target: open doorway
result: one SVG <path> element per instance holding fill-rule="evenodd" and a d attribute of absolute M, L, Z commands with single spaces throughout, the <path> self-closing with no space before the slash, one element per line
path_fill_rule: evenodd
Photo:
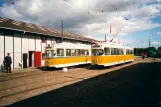
<path fill-rule="evenodd" d="M 29 67 L 34 67 L 34 51 L 29 51 Z"/>
<path fill-rule="evenodd" d="M 23 53 L 23 68 L 27 68 L 27 53 Z"/>

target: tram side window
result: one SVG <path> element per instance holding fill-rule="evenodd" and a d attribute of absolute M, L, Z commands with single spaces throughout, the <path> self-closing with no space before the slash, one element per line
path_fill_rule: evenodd
<path fill-rule="evenodd" d="M 110 55 L 110 48 L 106 48 L 108 47 L 104 48 L 105 54 L 106 55 Z"/>
<path fill-rule="evenodd" d="M 121 51 L 122 55 L 124 55 L 124 50 L 122 48 Z"/>
<path fill-rule="evenodd" d="M 111 48 L 111 55 L 114 55 L 114 48 Z"/>
<path fill-rule="evenodd" d="M 114 48 L 114 55 L 117 55 L 117 50 L 118 49 Z"/>
<path fill-rule="evenodd" d="M 116 55 L 120 55 L 119 49 L 120 50 L 121 49 L 116 48 Z"/>
<path fill-rule="evenodd" d="M 123 55 L 122 49 L 119 49 L 120 56 L 121 55 Z"/>
<path fill-rule="evenodd" d="M 71 54 L 72 56 L 76 56 L 76 49 L 71 49 Z"/>
<path fill-rule="evenodd" d="M 85 56 L 88 56 L 89 54 L 89 50 L 85 50 Z"/>
<path fill-rule="evenodd" d="M 133 54 L 133 50 L 130 50 L 130 54 Z"/>
<path fill-rule="evenodd" d="M 66 49 L 66 56 L 71 56 L 71 49 Z"/>
<path fill-rule="evenodd" d="M 132 54 L 134 54 L 133 50 L 132 49 Z"/>
<path fill-rule="evenodd" d="M 55 50 L 47 50 L 45 53 L 45 57 L 54 57 L 55 55 Z"/>
<path fill-rule="evenodd" d="M 129 54 L 129 50 L 127 48 L 126 53 L 127 56 Z"/>
<path fill-rule="evenodd" d="M 85 50 L 82 49 L 81 52 L 81 56 L 85 56 Z"/>
<path fill-rule="evenodd" d="M 81 51 L 82 50 L 78 49 L 76 51 L 77 56 L 80 56 L 81 55 Z"/>
<path fill-rule="evenodd" d="M 64 49 L 57 49 L 57 56 L 64 56 Z"/>
<path fill-rule="evenodd" d="M 129 50 L 129 54 L 131 54 L 131 50 Z"/>

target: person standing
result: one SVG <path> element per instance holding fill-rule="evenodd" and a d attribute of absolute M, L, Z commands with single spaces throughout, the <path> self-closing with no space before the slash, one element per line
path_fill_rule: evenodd
<path fill-rule="evenodd" d="M 11 68 L 12 60 L 10 54 L 11 53 L 7 53 L 7 56 L 5 57 L 5 61 L 7 72 L 7 73 L 11 73 Z"/>

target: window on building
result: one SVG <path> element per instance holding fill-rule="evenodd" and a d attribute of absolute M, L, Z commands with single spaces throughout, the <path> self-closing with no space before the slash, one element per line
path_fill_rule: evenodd
<path fill-rule="evenodd" d="M 57 56 L 64 56 L 64 49 L 57 49 Z"/>
<path fill-rule="evenodd" d="M 104 49 L 105 53 L 105 55 L 110 55 L 110 48 L 105 47 Z"/>
<path fill-rule="evenodd" d="M 56 41 L 56 43 L 61 43 L 61 38 L 57 38 Z"/>
<path fill-rule="evenodd" d="M 41 41 L 42 43 L 46 43 L 47 41 L 47 37 L 41 37 Z"/>

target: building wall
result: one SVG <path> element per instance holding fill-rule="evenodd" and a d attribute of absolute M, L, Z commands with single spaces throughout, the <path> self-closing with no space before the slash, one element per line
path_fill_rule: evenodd
<path fill-rule="evenodd" d="M 3 64 L 4 56 L 4 35 L 2 31 L 0 31 L 0 65 Z"/>
<path fill-rule="evenodd" d="M 52 39 L 51 41 L 52 38 L 51 37 L 47 37 L 47 45 L 50 44 L 51 46 Z"/>
<path fill-rule="evenodd" d="M 14 68 L 18 68 L 19 66 L 20 61 L 21 63 L 21 33 L 15 32 L 14 33 Z"/>
<path fill-rule="evenodd" d="M 8 54 L 9 52 L 12 59 L 11 69 L 13 69 L 13 35 L 11 34 L 5 34 L 5 56 L 7 56 L 7 52 Z"/>
<path fill-rule="evenodd" d="M 53 43 L 57 43 L 55 42 L 60 39 L 57 38 L 57 39 L 54 37 L 47 37 L 46 42 L 47 43 L 42 43 L 42 40 L 41 40 L 43 36 L 41 35 L 25 33 L 16 31 L 7 33 L 6 32 L 4 37 L 4 34 L 5 30 L 0 30 L 0 66 L 3 62 L 4 58 L 4 54 L 7 55 L 7 53 L 11 53 L 10 54 L 12 58 L 12 62 L 13 62 L 11 66 L 12 70 L 14 68 L 19 68 L 19 63 L 22 62 L 23 64 L 23 54 L 27 54 L 27 67 L 29 67 L 29 51 L 45 53 L 45 51 L 44 50 L 46 45 L 48 44 L 52 45 Z M 41 56 L 41 66 L 45 65 L 44 64 L 44 60 L 42 60 L 42 53 Z M 71 40 L 68 40 L 68 42 L 71 42 Z M 33 56 L 34 58 L 34 53 Z M 5 46 L 5 50 L 4 48 Z"/>
<path fill-rule="evenodd" d="M 29 34 L 28 37 L 29 42 L 28 47 L 29 45 L 29 51 L 35 51 L 36 49 L 35 50 L 36 46 L 35 41 L 35 36 L 33 34 Z"/>
<path fill-rule="evenodd" d="M 28 60 L 29 52 L 28 54 L 29 48 L 29 44 L 28 35 L 27 34 L 23 34 L 22 37 L 22 55 L 25 54 L 27 54 L 27 68 L 29 66 L 28 64 Z M 22 59 L 23 61 L 23 56 Z"/>
<path fill-rule="evenodd" d="M 40 36 L 36 36 L 36 51 L 41 51 L 41 40 Z"/>

